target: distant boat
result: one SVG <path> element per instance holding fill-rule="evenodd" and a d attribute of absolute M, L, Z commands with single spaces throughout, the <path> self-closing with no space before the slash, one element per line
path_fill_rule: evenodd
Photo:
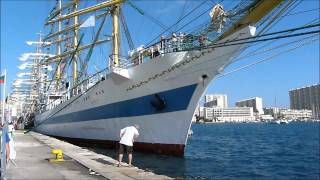
<path fill-rule="evenodd" d="M 288 124 L 290 122 L 287 120 L 282 120 L 278 121 L 281 122 L 278 124 Z"/>
<path fill-rule="evenodd" d="M 290 122 L 287 120 L 274 120 L 269 122 L 271 123 L 269 124 L 287 124 Z"/>
<path fill-rule="evenodd" d="M 273 120 L 268 122 L 271 124 L 280 124 L 280 120 Z"/>

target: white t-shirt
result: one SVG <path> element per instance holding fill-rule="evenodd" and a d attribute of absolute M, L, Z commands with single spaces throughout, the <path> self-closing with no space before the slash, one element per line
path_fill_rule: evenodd
<path fill-rule="evenodd" d="M 131 126 L 121 129 L 120 133 L 121 141 L 120 139 L 120 144 L 123 144 L 129 146 L 133 146 L 134 137 L 138 137 L 139 135 L 139 133 L 137 129 L 133 126 Z"/>

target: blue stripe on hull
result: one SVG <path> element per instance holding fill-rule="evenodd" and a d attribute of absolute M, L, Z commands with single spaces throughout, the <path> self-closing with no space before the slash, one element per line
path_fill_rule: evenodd
<path fill-rule="evenodd" d="M 97 107 L 85 110 L 62 115 L 60 116 L 53 117 L 43 122 L 46 124 L 74 122 L 86 121 L 102 119 L 116 118 L 127 117 L 148 115 L 161 113 L 165 113 L 188 109 L 187 108 L 197 85 L 197 83 L 192 85 L 186 86 L 170 90 L 157 93 L 159 97 L 164 98 L 166 106 L 162 110 L 158 110 L 153 106 L 151 102 L 157 101 L 155 94 L 140 97 L 128 100 L 118 102 Z"/>

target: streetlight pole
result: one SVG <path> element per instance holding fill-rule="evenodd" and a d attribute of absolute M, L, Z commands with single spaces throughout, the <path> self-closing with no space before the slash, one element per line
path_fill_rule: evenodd
<path fill-rule="evenodd" d="M 2 130 L 1 147 L 1 153 L 2 151 L 1 158 L 1 179 L 5 179 L 6 165 L 6 141 L 7 125 L 6 121 L 4 117 L 5 113 L 5 107 L 6 103 L 5 100 L 6 96 L 5 92 L 6 88 L 6 68 L 4 71 L 4 79 L 3 92 L 3 96 L 2 111 L 2 116 L 1 120 Z"/>

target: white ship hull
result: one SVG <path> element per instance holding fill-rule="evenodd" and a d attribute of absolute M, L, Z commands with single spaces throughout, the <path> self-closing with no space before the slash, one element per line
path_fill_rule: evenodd
<path fill-rule="evenodd" d="M 122 76 L 116 73 L 112 73 L 106 76 L 105 80 L 101 81 L 84 93 L 74 97 L 52 109 L 36 116 L 36 131 L 45 134 L 77 141 L 80 142 L 90 142 L 108 145 L 116 145 L 119 140 L 119 133 L 120 129 L 129 125 L 140 124 L 140 136 L 135 145 L 135 150 L 148 151 L 166 154 L 179 155 L 183 155 L 193 114 L 201 96 L 205 91 L 208 85 L 214 78 L 218 74 L 223 70 L 225 66 L 231 63 L 232 58 L 239 54 L 242 45 L 235 45 L 212 49 L 205 49 L 200 51 L 178 52 L 158 56 L 149 61 L 134 67 L 122 71 Z M 249 30 L 245 28 L 222 41 L 249 37 Z M 160 102 L 165 102 L 164 107 L 157 107 Z"/>

